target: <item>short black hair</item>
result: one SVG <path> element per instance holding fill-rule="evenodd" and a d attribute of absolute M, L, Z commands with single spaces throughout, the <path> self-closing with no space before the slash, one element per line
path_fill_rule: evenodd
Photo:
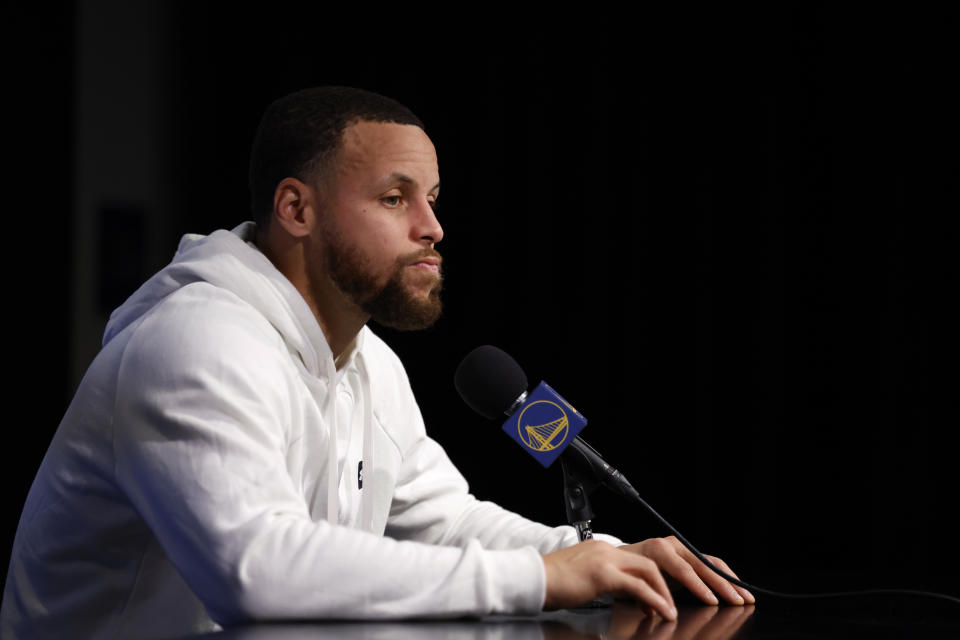
<path fill-rule="evenodd" d="M 393 99 L 368 91 L 350 87 L 324 86 L 300 90 L 275 100 L 265 111 L 256 133 L 251 152 L 249 171 L 252 215 L 260 227 L 268 224 L 272 214 L 274 193 L 278 183 L 289 176 L 307 182 L 324 175 L 330 159 L 340 148 L 345 129 L 354 122 L 363 121 L 414 125 L 424 129 L 424 125 L 409 109 Z"/>

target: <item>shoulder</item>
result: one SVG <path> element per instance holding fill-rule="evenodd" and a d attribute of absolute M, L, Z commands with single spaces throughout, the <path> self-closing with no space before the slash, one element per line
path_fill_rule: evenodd
<path fill-rule="evenodd" d="M 206 282 L 196 282 L 184 286 L 168 296 L 146 315 L 137 332 L 141 339 L 147 334 L 162 336 L 170 341 L 194 341 L 209 340 L 215 344 L 241 337 L 255 341 L 280 342 L 280 337 L 265 316 L 252 305 L 230 291 Z"/>
<path fill-rule="evenodd" d="M 281 446 L 291 420 L 299 387 L 298 372 L 279 335 L 255 309 L 232 293 L 206 283 L 194 283 L 174 292 L 150 311 L 134 326 L 120 358 L 114 412 L 118 426 L 115 445 L 129 455 L 145 442 L 219 442 L 221 450 L 234 449 L 241 442 L 270 443 L 274 449 Z"/>
<path fill-rule="evenodd" d="M 133 330 L 124 352 L 124 368 L 134 367 L 140 372 L 160 376 L 194 375 L 201 370 L 210 370 L 222 375 L 232 371 L 242 371 L 260 378 L 287 359 L 281 336 L 260 312 L 233 293 L 205 282 L 197 282 L 185 286 L 171 294 L 146 314 Z"/>

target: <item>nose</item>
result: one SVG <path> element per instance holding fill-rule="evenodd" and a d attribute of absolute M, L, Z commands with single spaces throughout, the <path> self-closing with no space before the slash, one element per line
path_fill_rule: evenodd
<path fill-rule="evenodd" d="M 414 238 L 417 242 L 426 242 L 432 245 L 440 242 L 444 235 L 443 230 L 437 218 L 434 210 L 426 199 L 422 199 L 413 213 L 415 217 L 412 226 L 412 231 Z"/>

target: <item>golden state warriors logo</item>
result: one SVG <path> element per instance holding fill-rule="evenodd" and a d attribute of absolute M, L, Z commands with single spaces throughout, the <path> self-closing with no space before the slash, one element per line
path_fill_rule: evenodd
<path fill-rule="evenodd" d="M 569 420 L 567 414 L 557 403 L 547 400 L 539 400 L 528 404 L 522 411 L 517 422 L 519 438 L 526 446 L 535 451 L 542 452 L 552 451 L 565 442 L 569 429 Z"/>
<path fill-rule="evenodd" d="M 549 466 L 576 437 L 586 424 L 586 418 L 580 414 L 552 389 L 545 382 L 541 382 L 527 397 L 525 403 L 503 423 L 503 431 L 514 440 L 529 454 L 545 467 Z"/>

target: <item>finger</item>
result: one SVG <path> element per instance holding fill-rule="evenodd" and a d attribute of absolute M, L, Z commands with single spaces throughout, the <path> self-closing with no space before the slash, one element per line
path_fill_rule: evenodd
<path fill-rule="evenodd" d="M 701 600 L 708 604 L 715 605 L 719 603 L 715 595 L 694 569 L 689 561 L 679 555 L 679 551 L 666 540 L 662 545 L 653 545 L 646 551 L 654 556 L 660 568 L 680 583 Z"/>
<path fill-rule="evenodd" d="M 626 593 L 640 602 L 651 606 L 664 618 L 670 620 L 676 620 L 677 612 L 672 602 L 659 593 L 647 580 L 623 571 L 617 571 L 617 575 L 613 579 L 616 591 Z"/>
<path fill-rule="evenodd" d="M 677 553 L 708 586 L 718 595 L 726 601 L 732 604 L 741 605 L 745 603 L 745 599 L 735 587 L 721 576 L 716 573 L 692 553 L 673 536 L 665 539 L 670 542 Z M 711 556 L 703 556 L 720 569 L 727 570 L 716 561 L 720 559 Z"/>
<path fill-rule="evenodd" d="M 691 555 L 692 561 L 696 563 L 696 567 L 698 572 L 701 576 L 720 597 L 732 604 L 741 605 L 745 603 L 745 599 L 738 588 Z M 723 562 L 719 558 L 712 556 L 705 556 L 714 566 L 734 577 L 736 577 Z"/>
<path fill-rule="evenodd" d="M 651 559 L 632 555 L 627 557 L 618 556 L 619 566 L 610 566 L 611 573 L 607 573 L 607 583 L 615 592 L 624 593 L 640 602 L 651 606 L 655 611 L 668 620 L 677 620 L 677 610 L 669 591 L 664 592 L 659 585 L 666 589 L 666 583 L 656 565 Z"/>
<path fill-rule="evenodd" d="M 652 558 L 630 554 L 626 556 L 624 561 L 628 564 L 623 569 L 638 577 L 639 576 L 665 600 L 670 606 L 675 608 L 673 598 L 665 579 L 658 566 L 658 563 Z"/>
<path fill-rule="evenodd" d="M 719 568 L 739 580 L 739 577 L 722 559 L 709 556 L 705 556 Z M 757 602 L 754 596 L 748 589 L 732 584 L 731 585 L 743 598 L 746 603 L 751 604 Z"/>

